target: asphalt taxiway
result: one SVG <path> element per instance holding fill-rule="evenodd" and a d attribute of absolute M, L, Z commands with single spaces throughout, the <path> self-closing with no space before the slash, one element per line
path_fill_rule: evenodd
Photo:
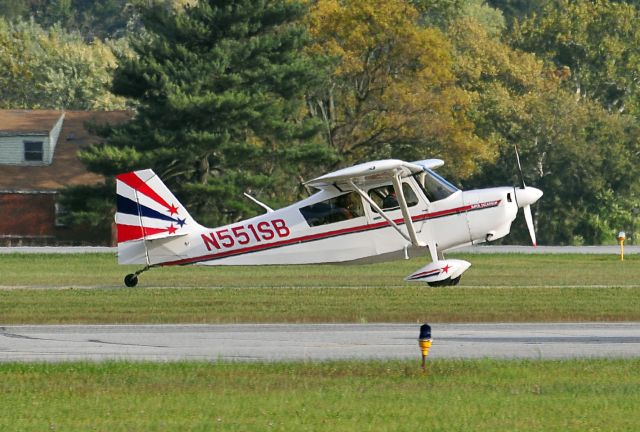
<path fill-rule="evenodd" d="M 0 361 L 63 361 L 86 360 L 90 361 L 123 360 L 167 361 L 190 360 L 281 361 L 359 359 L 418 359 L 420 353 L 417 341 L 420 324 L 226 324 L 221 325 L 64 325 L 14 326 L 0 327 Z M 432 324 L 433 342 L 429 358 L 561 359 L 576 358 L 625 358 L 640 357 L 640 323 L 552 323 L 490 324 Z"/>

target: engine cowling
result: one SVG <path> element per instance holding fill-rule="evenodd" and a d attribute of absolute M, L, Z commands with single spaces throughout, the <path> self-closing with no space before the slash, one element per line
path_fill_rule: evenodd
<path fill-rule="evenodd" d="M 432 262 L 426 265 L 405 278 L 406 281 L 426 282 L 430 285 L 435 286 L 440 286 L 457 285 L 461 276 L 471 265 L 469 262 L 457 259 L 447 259 Z"/>

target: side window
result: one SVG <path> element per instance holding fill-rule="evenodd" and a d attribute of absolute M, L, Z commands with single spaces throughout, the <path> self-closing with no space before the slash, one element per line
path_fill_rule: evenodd
<path fill-rule="evenodd" d="M 369 196 L 382 210 L 387 211 L 398 209 L 399 206 L 395 191 L 392 185 L 386 185 L 369 190 Z M 402 186 L 404 195 L 407 202 L 407 206 L 410 207 L 414 206 L 418 204 L 418 200 L 412 188 L 407 183 L 403 183 Z"/>
<path fill-rule="evenodd" d="M 347 220 L 358 217 L 364 216 L 364 211 L 361 197 L 355 192 L 350 192 L 334 198 L 300 208 L 301 213 L 310 226 L 318 226 Z"/>

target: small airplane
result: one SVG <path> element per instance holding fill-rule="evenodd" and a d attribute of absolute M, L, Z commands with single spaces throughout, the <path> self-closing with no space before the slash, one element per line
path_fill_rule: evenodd
<path fill-rule="evenodd" d="M 435 172 L 444 162 L 438 158 L 411 162 L 393 159 L 363 163 L 324 175 L 305 183 L 318 191 L 311 196 L 279 210 L 274 210 L 249 195 L 245 195 L 266 210 L 262 215 L 216 228 L 207 228 L 197 223 L 152 170 L 148 169 L 117 175 L 117 218 L 118 264 L 139 264 L 145 267 L 123 278 L 127 288 L 136 286 L 141 273 L 153 267 L 196 264 L 203 265 L 256 265 L 378 262 L 428 255 L 431 262 L 406 277 L 406 281 L 421 281 L 433 286 L 457 285 L 471 263 L 458 259 L 445 259 L 443 253 L 454 248 L 495 240 L 508 234 L 519 207 L 523 209 L 532 242 L 537 245 L 530 206 L 542 196 L 542 190 L 525 186 L 523 178 L 521 187 L 501 187 L 464 191 L 460 190 Z"/>

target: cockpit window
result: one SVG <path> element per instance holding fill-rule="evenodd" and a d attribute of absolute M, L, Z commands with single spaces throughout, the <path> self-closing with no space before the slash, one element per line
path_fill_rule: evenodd
<path fill-rule="evenodd" d="M 397 199 L 393 185 L 386 185 L 369 190 L 369 196 L 382 210 L 386 211 L 395 210 L 399 208 L 398 200 Z M 418 204 L 418 199 L 410 185 L 403 182 L 402 187 L 406 202 L 409 208 Z M 372 208 L 372 212 L 376 210 Z"/>
<path fill-rule="evenodd" d="M 347 220 L 358 217 L 364 216 L 364 211 L 361 197 L 355 192 L 350 192 L 333 198 L 300 208 L 301 213 L 309 225 L 313 227 Z"/>
<path fill-rule="evenodd" d="M 445 198 L 460 190 L 432 170 L 427 169 L 424 173 L 419 174 L 415 176 L 418 183 L 422 186 L 427 197 L 430 202 L 438 201 Z"/>

